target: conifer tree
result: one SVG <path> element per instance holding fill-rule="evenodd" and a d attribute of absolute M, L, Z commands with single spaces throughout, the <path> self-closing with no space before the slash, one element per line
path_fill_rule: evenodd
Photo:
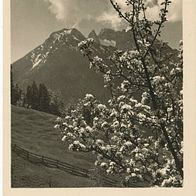
<path fill-rule="evenodd" d="M 25 103 L 29 106 L 27 107 L 32 107 L 32 90 L 31 86 L 27 86 L 27 90 L 25 99 Z"/>
<path fill-rule="evenodd" d="M 11 82 L 10 80 L 11 84 L 11 104 L 16 105 L 19 100 L 21 100 L 22 91 L 19 87 L 18 84 L 14 85 L 13 79 L 13 75 L 12 68 L 11 66 Z"/>
<path fill-rule="evenodd" d="M 19 87 L 17 83 L 14 88 L 15 94 L 14 92 L 15 96 L 15 101 L 16 103 L 21 100 L 22 91 Z"/>
<path fill-rule="evenodd" d="M 61 92 L 58 91 L 56 92 L 50 90 L 49 92 L 50 96 L 50 113 L 58 116 L 61 116 L 65 108 L 64 109 L 64 104 Z"/>
<path fill-rule="evenodd" d="M 50 96 L 47 88 L 43 83 L 39 85 L 39 93 L 38 97 L 39 101 L 39 107 L 38 107 L 40 111 L 49 112 L 50 110 Z"/>
<path fill-rule="evenodd" d="M 38 109 L 39 107 L 39 93 L 37 85 L 35 81 L 34 80 L 31 88 L 32 93 L 31 91 L 32 95 L 32 108 L 34 109 Z"/>

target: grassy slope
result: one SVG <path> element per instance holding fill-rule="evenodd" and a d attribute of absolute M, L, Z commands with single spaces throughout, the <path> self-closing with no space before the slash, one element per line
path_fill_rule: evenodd
<path fill-rule="evenodd" d="M 60 170 L 53 168 L 49 168 L 42 165 L 34 164 L 30 162 L 25 160 L 17 155 L 16 153 L 12 152 L 12 187 L 15 188 L 37 188 L 58 187 L 90 187 L 95 186 L 95 182 L 89 179 L 76 176 L 70 174 Z"/>
<path fill-rule="evenodd" d="M 61 141 L 61 139 L 59 131 L 54 129 L 55 122 L 56 116 L 33 110 L 12 106 L 12 130 L 11 134 L 12 142 L 32 152 L 47 156 L 67 162 L 72 164 L 78 166 L 89 169 L 93 167 L 93 157 L 88 154 L 84 153 L 71 152 L 67 150 L 67 145 Z"/>
<path fill-rule="evenodd" d="M 12 143 L 14 143 L 32 152 L 67 162 L 73 165 L 88 169 L 93 168 L 93 157 L 88 154 L 83 153 L 71 152 L 67 150 L 65 143 L 61 142 L 61 140 L 59 132 L 53 128 L 56 117 L 52 115 L 33 110 L 12 106 L 12 124 L 11 122 L 12 127 L 11 138 Z M 12 164 L 13 166 L 20 161 L 15 160 L 16 156 L 14 155 L 12 158 Z M 37 170 L 35 166 L 35 172 L 33 168 L 31 168 L 29 170 L 32 170 L 32 173 L 39 173 L 38 171 L 43 169 L 38 169 Z M 26 177 L 28 173 L 28 169 L 27 167 L 24 173 Z M 16 171 L 16 176 L 21 173 Z M 75 177 L 76 182 L 77 184 L 78 177 Z M 70 181 L 67 185 L 69 186 Z M 23 170 L 22 171 L 22 175 L 23 175 Z M 47 170 L 46 171 L 47 174 Z"/>

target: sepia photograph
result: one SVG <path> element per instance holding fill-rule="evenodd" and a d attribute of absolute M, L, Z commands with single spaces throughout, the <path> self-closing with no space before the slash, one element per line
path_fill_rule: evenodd
<path fill-rule="evenodd" d="M 21 0 L 11 0 L 11 75 L 10 79 L 11 89 L 11 186 L 15 188 L 80 187 L 183 187 L 183 53 L 182 30 L 182 0 L 156 0 L 87 0 L 83 1 L 75 0 L 35 0 L 31 1 Z"/>
<path fill-rule="evenodd" d="M 182 0 L 10 0 L 10 16 L 11 40 L 10 81 L 11 133 L 10 140 L 11 161 L 10 165 L 11 177 L 11 188 L 135 188 L 176 188 L 180 189 L 184 187 L 184 123 L 183 54 L 183 25 Z"/>

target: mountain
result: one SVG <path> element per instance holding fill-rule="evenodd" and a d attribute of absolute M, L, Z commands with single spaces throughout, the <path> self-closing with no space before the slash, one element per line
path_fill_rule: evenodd
<path fill-rule="evenodd" d="M 84 97 L 86 93 L 90 93 L 95 95 L 103 101 L 109 96 L 109 92 L 104 87 L 103 80 L 102 76 L 89 69 L 89 62 L 81 53 L 78 48 L 78 43 L 85 39 L 85 38 L 78 30 L 74 29 L 63 29 L 63 30 L 52 33 L 46 41 L 42 44 L 14 63 L 12 65 L 14 81 L 20 85 L 24 90 L 28 84 L 35 80 L 38 83 L 43 82 L 49 88 L 56 91 L 61 91 L 66 103 L 73 102 L 80 98 Z M 109 56 L 110 51 L 108 47 L 105 47 L 98 44 L 94 44 L 96 54 L 103 56 Z"/>
<path fill-rule="evenodd" d="M 78 43 L 86 39 L 82 33 L 76 29 L 65 29 L 52 33 L 45 42 L 30 52 L 22 58 L 13 63 L 12 67 L 14 82 L 19 84 L 22 89 L 26 89 L 27 85 L 33 81 L 39 83 L 43 83 L 49 88 L 54 91 L 61 91 L 66 103 L 73 103 L 80 98 L 82 98 L 88 93 L 94 94 L 99 99 L 103 101 L 107 100 L 109 93 L 103 86 L 103 77 L 99 74 L 95 73 L 93 70 L 89 69 L 89 61 L 81 53 L 78 48 Z M 133 37 L 130 31 L 115 31 L 111 29 L 102 29 L 98 35 L 95 31 L 90 32 L 88 36 L 94 39 L 95 41 L 93 48 L 95 55 L 101 56 L 102 58 L 106 58 L 117 48 L 123 50 L 130 50 L 136 47 L 134 45 Z M 165 47 L 167 52 L 174 52 L 167 44 Z"/>
<path fill-rule="evenodd" d="M 94 30 L 93 30 L 89 33 L 88 38 L 93 38 L 93 39 L 96 43 L 100 44 L 100 41 L 98 36 Z"/>
<path fill-rule="evenodd" d="M 105 28 L 104 30 L 103 28 L 97 36 L 101 45 L 110 46 L 112 46 L 124 51 L 127 50 L 131 50 L 135 48 L 135 44 L 132 32 L 131 30 L 113 31 L 115 30 Z M 163 43 L 163 42 L 157 39 L 156 41 L 155 39 L 155 46 L 159 48 L 165 54 L 170 54 L 170 53 L 174 54 L 178 51 L 176 49 L 172 49 L 167 43 Z"/>
<path fill-rule="evenodd" d="M 102 29 L 99 34 L 98 36 L 101 44 L 104 45 L 110 45 L 122 50 L 129 50 L 134 48 L 135 46 L 132 34 L 130 31 L 124 31 L 126 30 L 120 31 L 115 31 L 111 29 Z"/>

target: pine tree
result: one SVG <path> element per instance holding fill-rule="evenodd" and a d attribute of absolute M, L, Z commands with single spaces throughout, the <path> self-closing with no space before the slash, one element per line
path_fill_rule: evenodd
<path fill-rule="evenodd" d="M 27 90 L 25 98 L 25 104 L 29 105 L 28 106 L 28 107 L 32 107 L 32 90 L 31 86 L 27 86 Z"/>
<path fill-rule="evenodd" d="M 12 65 L 11 68 L 11 82 L 10 80 L 11 84 L 11 104 L 16 105 L 18 101 L 22 100 L 21 99 L 22 91 L 19 87 L 18 84 L 14 85 L 13 78 Z"/>
<path fill-rule="evenodd" d="M 39 108 L 39 91 L 37 85 L 35 81 L 34 80 L 31 88 L 32 93 L 31 91 L 32 95 L 32 108 L 36 110 Z"/>
<path fill-rule="evenodd" d="M 33 85 L 28 85 L 27 88 L 25 100 L 25 104 L 26 104 L 33 109 L 36 109 L 37 111 L 39 104 L 39 93 L 37 85 L 35 82 L 35 81 L 31 84 Z"/>
<path fill-rule="evenodd" d="M 39 87 L 39 91 L 38 95 L 39 103 L 38 109 L 41 111 L 48 112 L 50 111 L 50 96 L 47 88 L 44 84 L 40 84 Z"/>
<path fill-rule="evenodd" d="M 59 92 L 55 92 L 50 90 L 49 92 L 50 96 L 50 113 L 56 115 L 61 116 L 64 109 L 64 103 L 62 98 L 62 94 Z"/>
<path fill-rule="evenodd" d="M 21 100 L 22 91 L 19 87 L 17 83 L 14 88 L 15 94 L 15 99 L 16 103 L 15 104 L 17 104 L 17 102 Z"/>

